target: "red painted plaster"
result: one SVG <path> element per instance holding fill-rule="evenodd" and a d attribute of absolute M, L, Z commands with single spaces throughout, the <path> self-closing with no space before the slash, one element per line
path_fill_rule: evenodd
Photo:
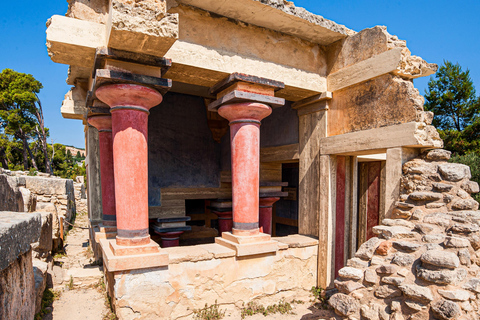
<path fill-rule="evenodd" d="M 96 92 L 96 96 L 102 101 L 108 104 L 112 109 L 113 152 L 114 164 L 117 223 L 117 245 L 141 245 L 149 243 L 150 239 L 148 232 L 148 138 L 147 134 L 148 126 L 148 110 L 162 102 L 162 95 L 155 90 L 144 86 L 128 84 L 113 84 L 100 87 Z M 128 107 L 126 109 L 114 107 Z M 127 109 L 132 107 L 137 109 Z"/>
<path fill-rule="evenodd" d="M 88 118 L 88 123 L 90 124 L 99 130 L 99 144 L 100 160 L 101 182 L 102 197 L 103 223 L 106 226 L 115 226 L 116 224 L 115 184 L 114 181 L 113 156 L 112 125 L 111 115 L 106 115 L 104 116 L 94 116 Z"/>
<path fill-rule="evenodd" d="M 367 210 L 367 240 L 377 235 L 373 231 L 373 227 L 379 225 L 379 216 L 380 194 L 380 184 L 381 166 L 381 162 L 377 161 L 368 163 L 368 187 Z"/>
<path fill-rule="evenodd" d="M 337 156 L 336 190 L 336 212 L 335 245 L 335 276 L 338 277 L 338 270 L 344 267 L 345 263 L 344 259 L 345 251 L 345 194 L 346 172 L 346 161 L 345 157 L 341 156 Z"/>
<path fill-rule="evenodd" d="M 281 198 L 277 197 L 268 197 L 266 198 L 260 198 L 259 201 L 259 222 L 260 228 L 263 228 L 263 233 L 272 234 L 272 222 L 273 204 L 279 200 Z"/>
<path fill-rule="evenodd" d="M 224 105 L 218 109 L 218 113 L 223 117 L 230 121 L 232 176 L 232 191 L 233 219 L 234 225 L 238 224 L 258 224 L 259 220 L 259 171 L 260 121 L 264 118 L 271 114 L 271 108 L 265 104 L 250 102 L 244 102 Z M 232 233 L 238 235 L 253 235 L 258 234 L 259 228 L 238 227 L 232 229 Z"/>

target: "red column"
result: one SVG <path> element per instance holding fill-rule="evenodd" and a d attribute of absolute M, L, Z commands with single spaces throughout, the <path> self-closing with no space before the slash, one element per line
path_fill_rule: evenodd
<path fill-rule="evenodd" d="M 259 178 L 260 128 L 261 120 L 271 114 L 271 108 L 267 105 L 261 103 L 251 102 L 225 104 L 218 109 L 219 114 L 230 121 L 231 149 L 232 177 L 233 225 L 232 233 L 235 235 L 255 235 L 259 233 Z"/>
<path fill-rule="evenodd" d="M 115 186 L 114 181 L 113 156 L 112 127 L 111 115 L 101 115 L 99 116 L 93 116 L 88 118 L 88 123 L 97 128 L 99 135 L 100 168 L 101 174 L 102 205 L 103 211 L 103 225 L 108 226 L 116 226 Z"/>
<path fill-rule="evenodd" d="M 162 100 L 161 94 L 152 88 L 131 84 L 113 84 L 103 86 L 96 90 L 96 96 L 111 107 L 112 118 L 113 146 L 117 224 L 117 231 L 116 244 L 126 246 L 150 244 L 150 237 L 148 231 L 148 141 L 147 133 L 149 109 L 159 104 Z"/>
<path fill-rule="evenodd" d="M 272 222 L 273 204 L 281 198 L 277 197 L 267 197 L 265 198 L 260 198 L 259 201 L 259 224 L 261 228 L 262 228 L 264 233 L 272 235 Z"/>

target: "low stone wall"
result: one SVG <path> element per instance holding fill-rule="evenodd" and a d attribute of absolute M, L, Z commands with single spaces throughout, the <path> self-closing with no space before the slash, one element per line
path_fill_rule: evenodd
<path fill-rule="evenodd" d="M 32 251 L 29 243 L 37 241 L 40 235 L 41 221 L 40 213 L 0 212 L 0 319 L 33 319 L 35 312 L 36 297 L 34 273 L 34 269 L 32 263 Z"/>
<path fill-rule="evenodd" d="M 39 244 L 34 245 L 34 250 L 38 251 L 40 256 L 45 254 L 52 250 L 52 241 L 55 249 L 59 244 L 61 230 L 65 230 L 66 224 L 61 228 L 59 224 L 59 217 L 63 218 L 66 222 L 72 222 L 76 214 L 77 203 L 80 204 L 81 209 L 86 211 L 86 198 L 84 185 L 81 182 L 75 183 L 70 179 L 64 179 L 52 176 L 42 173 L 38 173 L 38 176 L 28 176 L 26 171 L 9 171 L 0 168 L 0 199 L 7 199 L 0 202 L 0 210 L 19 212 L 45 212 L 42 215 L 42 224 L 46 230 L 50 230 L 51 236 L 46 235 L 47 231 L 43 232 L 42 236 Z"/>
<path fill-rule="evenodd" d="M 217 303 L 222 305 L 222 309 L 240 307 L 250 301 L 257 301 L 264 305 L 277 304 L 282 297 L 291 302 L 292 299 L 308 301 L 311 297 L 310 290 L 316 284 L 318 241 L 306 236 L 295 235 L 274 239 L 280 242 L 280 250 L 275 254 L 237 258 L 235 251 L 217 244 L 211 244 L 161 249 L 168 252 L 170 260 L 168 267 L 147 269 L 124 272 L 107 273 L 106 277 L 109 284 L 109 290 L 114 302 L 117 316 L 121 319 L 176 319 L 193 318 L 193 310 Z"/>
<path fill-rule="evenodd" d="M 479 205 L 469 194 L 479 192 L 478 184 L 469 180 L 471 176 L 469 167 L 461 164 L 447 163 L 451 152 L 444 150 L 432 150 L 420 157 L 404 163 L 400 198 L 390 218 L 384 220 L 381 226 L 373 227 L 378 237 L 371 238 L 361 246 L 353 258 L 348 261 L 347 266 L 339 270 L 339 277 L 334 283 L 339 292 L 330 297 L 329 303 L 339 315 L 349 319 L 385 320 L 426 319 L 479 319 L 480 303 L 480 218 Z"/>

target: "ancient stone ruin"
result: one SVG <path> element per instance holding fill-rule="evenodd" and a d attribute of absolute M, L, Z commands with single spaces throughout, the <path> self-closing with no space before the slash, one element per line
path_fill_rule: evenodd
<path fill-rule="evenodd" d="M 413 86 L 413 79 L 433 74 L 438 67 L 410 53 L 405 43 L 380 26 L 357 32 L 282 0 L 110 0 L 70 0 L 67 16 L 54 15 L 47 23 L 47 47 L 52 61 L 69 65 L 67 83 L 73 87 L 66 95 L 60 111 L 65 118 L 77 119 L 85 125 L 91 242 L 97 259 L 103 260 L 106 284 L 119 319 L 159 318 L 176 319 L 194 316 L 192 311 L 216 302 L 231 309 L 253 300 L 268 305 L 280 299 L 307 298 L 311 286 L 340 290 L 330 298 L 330 303 L 343 317 L 378 319 L 405 318 L 473 316 L 476 311 L 474 247 L 476 230 L 473 223 L 479 205 L 468 196 L 479 186 L 468 181 L 468 168 L 443 162 L 448 158 L 444 150 L 424 152 L 444 145 L 432 124 L 433 114 L 423 110 L 423 98 Z"/>
<path fill-rule="evenodd" d="M 63 236 L 77 214 L 81 213 L 77 208 L 86 212 L 86 196 L 85 187 L 80 176 L 78 183 L 68 179 L 63 179 L 40 173 L 39 176 L 29 176 L 25 171 L 8 171 L 0 168 L 0 285 L 2 289 L 0 293 L 0 319 L 30 319 L 40 311 L 42 297 L 47 284 L 48 273 L 52 277 L 53 267 L 52 252 L 63 249 Z"/>
<path fill-rule="evenodd" d="M 404 163 L 400 197 L 390 217 L 382 221 L 382 225 L 374 227 L 374 232 L 379 236 L 371 238 L 360 246 L 354 257 L 347 261 L 347 266 L 339 270 L 339 277 L 334 283 L 339 292 L 330 297 L 329 303 L 338 314 L 349 318 L 388 319 L 478 319 L 478 301 L 477 296 L 480 292 L 478 275 L 480 246 L 480 217 L 479 204 L 469 194 L 479 193 L 479 185 L 471 180 L 470 167 L 461 164 L 449 163 L 450 151 L 437 149 Z"/>

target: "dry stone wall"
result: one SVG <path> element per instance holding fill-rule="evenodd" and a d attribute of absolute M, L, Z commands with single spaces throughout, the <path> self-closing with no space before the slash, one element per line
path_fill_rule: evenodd
<path fill-rule="evenodd" d="M 390 320 L 427 319 L 459 320 L 479 319 L 480 295 L 480 217 L 479 204 L 469 195 L 479 192 L 478 184 L 470 180 L 471 176 L 470 167 L 460 164 L 448 163 L 450 152 L 445 150 L 433 150 L 404 164 L 401 185 L 401 195 L 391 216 L 374 229 L 378 236 L 370 239 L 361 246 L 353 258 L 347 261 L 347 266 L 339 270 L 339 278 L 334 281 L 338 292 L 330 298 L 329 303 L 338 315 L 350 319 Z"/>
<path fill-rule="evenodd" d="M 13 171 L 5 170 L 0 168 L 0 194 L 1 198 L 6 200 L 0 202 L 0 211 L 29 212 L 41 212 L 42 216 L 42 234 L 39 242 L 33 245 L 35 251 L 41 257 L 49 253 L 52 249 L 52 240 L 54 249 L 59 243 L 61 229 L 59 223 L 59 219 L 61 218 L 70 223 L 78 212 L 76 207 L 78 206 L 81 214 L 87 211 L 87 204 L 84 184 L 81 177 L 75 183 L 69 179 L 64 179 L 52 176 L 42 173 L 38 173 L 38 176 L 28 176 L 26 171 Z M 65 224 L 63 230 L 68 225 Z"/>

